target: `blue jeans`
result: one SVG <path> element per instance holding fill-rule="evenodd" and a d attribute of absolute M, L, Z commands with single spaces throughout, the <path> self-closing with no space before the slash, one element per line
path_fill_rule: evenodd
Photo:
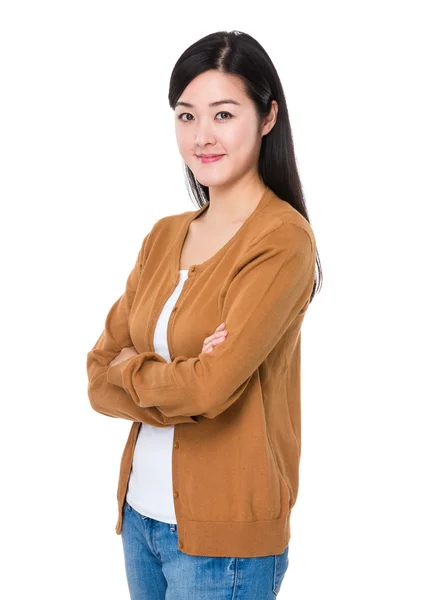
<path fill-rule="evenodd" d="M 237 558 L 196 556 L 181 552 L 178 548 L 177 524 L 168 524 L 143 515 L 137 511 L 125 501 L 121 535 L 123 546 L 125 567 L 131 600 L 275 600 L 288 566 L 288 545 L 281 554 L 258 557 Z"/>

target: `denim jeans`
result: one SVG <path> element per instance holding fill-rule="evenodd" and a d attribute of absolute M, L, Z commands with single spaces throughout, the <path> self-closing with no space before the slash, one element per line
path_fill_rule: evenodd
<path fill-rule="evenodd" d="M 196 556 L 181 552 L 178 548 L 177 524 L 170 524 L 142 515 L 125 501 L 123 509 L 123 522 L 121 535 L 127 579 L 131 600 L 275 600 L 288 566 L 288 545 L 283 553 L 269 556 L 240 558 Z"/>

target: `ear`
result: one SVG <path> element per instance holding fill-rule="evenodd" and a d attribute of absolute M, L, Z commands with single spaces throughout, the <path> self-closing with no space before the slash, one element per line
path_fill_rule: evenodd
<path fill-rule="evenodd" d="M 268 134 L 271 130 L 275 124 L 277 119 L 278 107 L 276 100 L 272 100 L 272 104 L 270 112 L 263 122 L 263 124 L 261 134 L 263 136 Z"/>

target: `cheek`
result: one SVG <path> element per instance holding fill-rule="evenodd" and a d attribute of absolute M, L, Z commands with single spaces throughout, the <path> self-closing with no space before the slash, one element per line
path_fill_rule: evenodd
<path fill-rule="evenodd" d="M 181 153 L 185 152 L 186 149 L 188 145 L 190 145 L 189 137 L 186 133 L 179 129 L 176 129 L 176 140 L 178 148 Z"/>
<path fill-rule="evenodd" d="M 226 132 L 223 132 L 223 138 L 222 138 L 228 153 L 230 149 L 234 153 L 242 155 L 243 154 L 247 155 L 254 144 L 255 137 L 249 123 L 240 123 L 227 129 Z"/>
<path fill-rule="evenodd" d="M 195 139 L 193 135 L 186 133 L 188 134 L 180 135 L 177 139 L 177 143 L 179 152 L 182 158 L 190 167 L 194 164 L 195 158 L 195 154 L 196 148 Z"/>

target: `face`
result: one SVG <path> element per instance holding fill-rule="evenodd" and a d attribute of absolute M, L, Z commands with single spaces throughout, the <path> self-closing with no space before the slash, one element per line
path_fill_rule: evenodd
<path fill-rule="evenodd" d="M 242 80 L 238 76 L 210 70 L 199 75 L 184 89 L 175 108 L 175 125 L 177 144 L 182 158 L 200 183 L 205 186 L 223 186 L 243 177 L 250 172 L 256 173 L 262 137 L 270 130 L 277 118 L 274 111 L 270 120 L 259 128 L 259 120 L 252 102 L 244 93 Z M 203 161 L 197 156 L 201 154 L 224 155 L 220 159 L 212 162 Z M 218 103 L 223 100 L 230 100 L 234 102 Z M 215 103 L 214 107 L 209 105 Z"/>

